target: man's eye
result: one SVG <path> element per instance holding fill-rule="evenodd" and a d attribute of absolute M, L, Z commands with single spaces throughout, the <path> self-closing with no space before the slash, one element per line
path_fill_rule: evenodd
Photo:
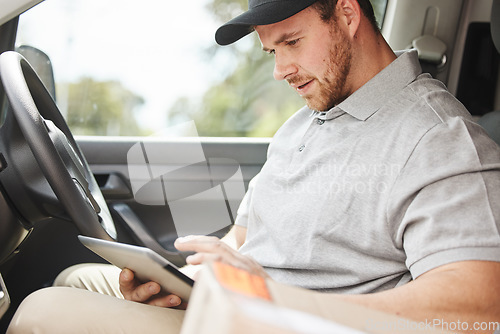
<path fill-rule="evenodd" d="M 286 45 L 291 46 L 292 46 L 296 45 L 299 41 L 301 39 L 296 39 L 294 40 L 288 41 L 286 44 Z"/>

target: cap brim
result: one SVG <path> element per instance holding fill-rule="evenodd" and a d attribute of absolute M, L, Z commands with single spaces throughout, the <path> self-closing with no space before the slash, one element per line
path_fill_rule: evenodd
<path fill-rule="evenodd" d="M 216 31 L 215 38 L 216 42 L 221 45 L 227 45 L 233 43 L 253 31 L 253 27 L 259 25 L 266 25 L 276 23 L 284 20 L 294 15 L 313 4 L 316 0 L 297 0 L 293 1 L 279 1 L 269 2 L 253 8 L 227 22 Z"/>

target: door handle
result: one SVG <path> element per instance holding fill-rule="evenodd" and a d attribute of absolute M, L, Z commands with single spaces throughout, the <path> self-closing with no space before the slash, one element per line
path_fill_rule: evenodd
<path fill-rule="evenodd" d="M 94 173 L 97 182 L 103 195 L 107 199 L 125 199 L 132 198 L 132 193 L 129 186 L 124 179 L 125 178 L 118 173 L 113 172 L 111 173 Z"/>

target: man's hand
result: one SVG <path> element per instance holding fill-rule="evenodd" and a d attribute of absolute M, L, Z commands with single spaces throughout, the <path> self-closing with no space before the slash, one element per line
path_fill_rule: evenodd
<path fill-rule="evenodd" d="M 264 271 L 263 267 L 250 257 L 241 254 L 223 241 L 216 237 L 202 236 L 188 236 L 186 237 L 178 238 L 174 244 L 177 249 L 181 251 L 194 251 L 196 254 L 188 256 L 186 260 L 187 264 L 196 265 L 216 261 L 228 264 L 235 267 L 242 269 L 251 273 L 266 278 L 270 276 Z"/>
<path fill-rule="evenodd" d="M 222 240 L 214 237 L 187 237 L 176 240 L 175 246 L 181 251 L 193 251 L 198 253 L 187 258 L 187 265 L 180 270 L 191 278 L 195 279 L 198 268 L 192 265 L 201 264 L 210 261 L 217 260 L 248 271 L 263 277 L 268 277 L 262 267 L 252 259 L 239 254 L 237 250 L 244 242 L 246 235 L 246 228 L 235 225 Z M 145 283 L 141 283 L 134 277 L 134 273 L 128 269 L 123 269 L 119 278 L 120 289 L 125 299 L 132 301 L 139 302 L 162 307 L 172 307 L 183 309 L 187 308 L 187 303 L 181 301 L 179 297 L 175 295 L 162 292 L 159 284 L 152 281 Z"/>
<path fill-rule="evenodd" d="M 186 305 L 178 296 L 161 291 L 161 287 L 158 283 L 151 281 L 143 284 L 135 278 L 133 271 L 126 268 L 121 271 L 119 279 L 120 289 L 125 299 L 132 301 L 163 307 L 173 307 L 185 309 Z"/>

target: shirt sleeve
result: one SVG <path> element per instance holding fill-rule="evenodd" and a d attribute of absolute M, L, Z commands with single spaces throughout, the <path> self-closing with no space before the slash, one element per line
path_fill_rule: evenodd
<path fill-rule="evenodd" d="M 249 211 L 251 210 L 251 206 L 253 191 L 256 182 L 259 174 L 257 174 L 249 183 L 248 189 L 243 198 L 239 207 L 237 211 L 237 215 L 235 220 L 235 224 L 246 228 L 248 227 L 248 223 Z"/>
<path fill-rule="evenodd" d="M 414 278 L 436 267 L 453 262 L 469 260 L 479 260 L 500 261 L 500 149 L 485 133 L 480 127 L 472 122 L 456 118 L 436 125 L 423 136 L 410 156 L 397 181 L 393 190 L 393 200 L 388 207 L 389 222 L 394 233 L 395 242 L 401 244 L 407 256 L 406 265 Z"/>

